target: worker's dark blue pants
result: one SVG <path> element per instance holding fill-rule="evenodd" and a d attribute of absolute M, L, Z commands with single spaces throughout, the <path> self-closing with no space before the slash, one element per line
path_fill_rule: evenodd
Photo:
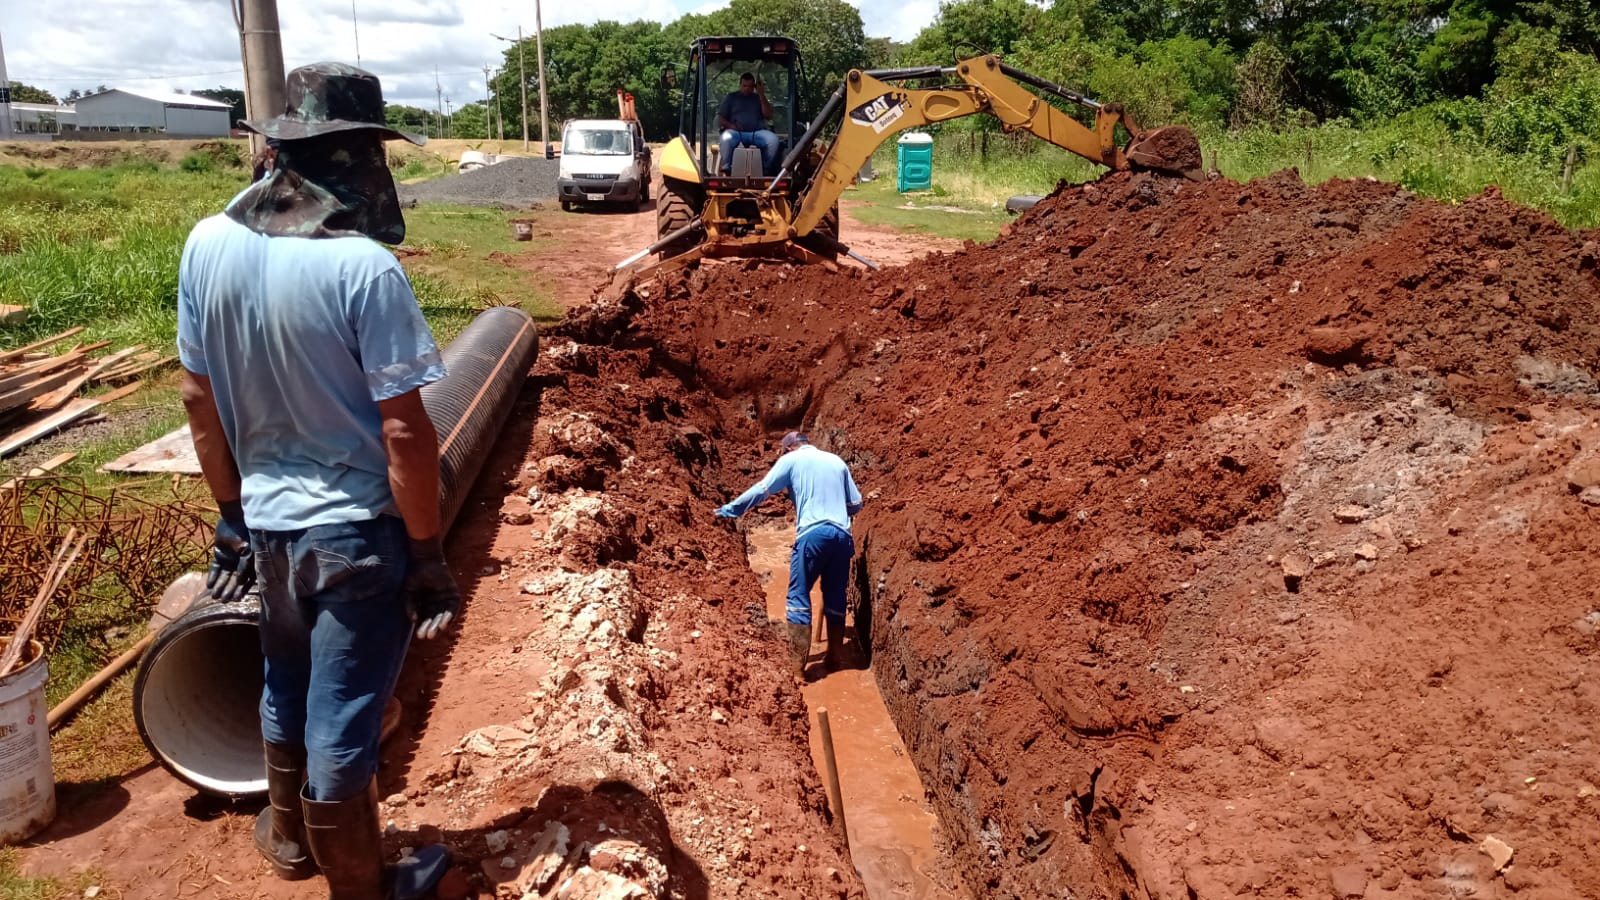
<path fill-rule="evenodd" d="M 846 615 L 846 597 L 850 566 L 854 550 L 853 538 L 849 532 L 831 523 L 823 522 L 812 526 L 797 537 L 791 554 L 789 584 L 786 602 L 786 621 L 795 624 L 811 624 L 810 590 L 820 577 L 826 619 L 842 624 Z"/>
<path fill-rule="evenodd" d="M 272 743 L 306 747 L 308 796 L 318 801 L 339 801 L 366 790 L 377 769 L 382 712 L 394 689 L 412 633 L 412 623 L 401 594 L 409 555 L 406 531 L 400 517 L 382 516 L 372 520 L 279 532 L 252 530 L 252 541 L 262 598 L 260 635 L 267 680 L 260 703 L 263 739 Z"/>

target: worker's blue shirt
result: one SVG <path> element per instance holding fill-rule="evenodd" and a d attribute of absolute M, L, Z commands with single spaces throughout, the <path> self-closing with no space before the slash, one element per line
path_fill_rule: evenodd
<path fill-rule="evenodd" d="M 761 97 L 754 93 L 747 94 L 736 91 L 726 96 L 718 111 L 720 116 L 733 123 L 735 130 L 747 132 L 759 131 L 765 127 L 765 118 L 762 113 Z"/>
<path fill-rule="evenodd" d="M 717 510 L 717 515 L 735 517 L 774 494 L 787 489 L 796 508 L 798 534 L 803 534 L 813 527 L 828 522 L 847 532 L 850 528 L 850 517 L 861 508 L 862 498 L 847 466 L 840 457 L 809 444 L 804 444 L 782 456 L 764 478 L 733 501 Z"/>
<path fill-rule="evenodd" d="M 179 265 L 178 344 L 182 365 L 210 379 L 225 434 L 242 476 L 244 514 L 249 527 L 277 531 L 369 519 L 395 510 L 377 401 L 394 398 L 444 376 L 445 367 L 404 272 L 390 250 L 365 237 L 313 238 L 262 235 L 220 214 L 201 221 L 190 234 Z"/>

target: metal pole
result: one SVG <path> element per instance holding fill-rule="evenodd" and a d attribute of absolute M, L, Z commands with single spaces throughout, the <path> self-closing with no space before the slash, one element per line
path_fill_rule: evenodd
<path fill-rule="evenodd" d="M 546 76 L 542 43 L 542 20 L 540 0 L 535 0 L 536 24 L 536 40 L 539 86 L 539 95 L 541 118 L 541 132 L 545 158 L 549 159 L 553 156 L 550 144 L 548 125 L 547 104 Z"/>
<path fill-rule="evenodd" d="M 522 143 L 524 152 L 529 149 L 528 113 L 525 67 L 525 52 L 523 45 L 522 29 L 519 24 L 518 31 L 519 65 L 519 76 L 521 88 L 522 106 Z"/>
<path fill-rule="evenodd" d="M 485 136 L 486 140 L 493 138 L 493 86 L 490 80 L 490 67 L 486 64 L 483 68 L 486 83 Z"/>
<path fill-rule="evenodd" d="M 9 82 L 6 71 L 4 56 L 3 45 L 0 45 L 0 138 L 11 137 L 13 129 L 11 115 Z"/>
<path fill-rule="evenodd" d="M 245 91 L 248 116 L 253 119 L 269 118 L 285 112 L 285 76 L 276 0 L 239 0 L 241 39 L 245 72 Z M 252 154 L 260 152 L 265 147 L 265 139 L 259 135 L 251 135 Z"/>
<path fill-rule="evenodd" d="M 355 44 L 355 56 L 358 69 L 361 64 L 361 58 L 359 46 L 359 30 L 356 6 L 355 0 L 351 0 L 352 14 L 352 21 Z"/>

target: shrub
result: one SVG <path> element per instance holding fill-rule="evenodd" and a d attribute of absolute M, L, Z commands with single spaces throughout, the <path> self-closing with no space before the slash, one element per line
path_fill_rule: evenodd
<path fill-rule="evenodd" d="M 1600 145 L 1600 61 L 1582 53 L 1555 50 L 1556 34 L 1543 29 L 1524 29 L 1520 36 L 1503 46 L 1497 57 L 1500 74 L 1487 93 L 1483 126 L 1484 138 L 1492 146 L 1510 153 L 1528 153 L 1549 164 L 1561 159 L 1572 144 L 1589 154 Z"/>

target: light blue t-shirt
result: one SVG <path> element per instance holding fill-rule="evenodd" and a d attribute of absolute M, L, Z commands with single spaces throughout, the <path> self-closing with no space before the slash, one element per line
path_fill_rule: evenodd
<path fill-rule="evenodd" d="M 780 491 L 787 489 L 796 508 L 798 535 L 819 524 L 830 523 L 847 532 L 850 528 L 850 517 L 861 509 L 862 497 L 847 466 L 840 457 L 809 444 L 804 444 L 783 455 L 763 479 L 734 500 L 717 511 L 719 515 L 735 517 Z"/>
<path fill-rule="evenodd" d="M 246 523 L 254 529 L 283 530 L 370 519 L 395 510 L 377 401 L 394 398 L 445 376 L 445 367 L 406 276 L 391 251 L 363 237 L 313 238 L 262 235 L 220 214 L 197 223 L 185 246 L 179 270 L 178 345 L 182 365 L 211 381 L 226 437 L 243 479 L 242 499 Z"/>

